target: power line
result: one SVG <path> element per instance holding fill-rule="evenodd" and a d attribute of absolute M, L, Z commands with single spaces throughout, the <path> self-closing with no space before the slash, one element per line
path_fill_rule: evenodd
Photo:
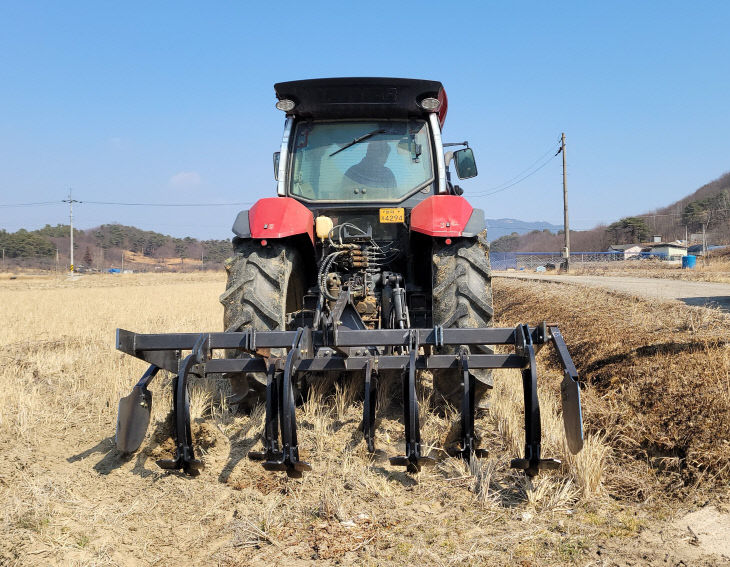
<path fill-rule="evenodd" d="M 528 174 L 514 182 L 500 189 L 488 192 L 476 193 L 470 193 L 469 196 L 476 197 L 480 197 L 492 195 L 506 190 L 511 188 L 525 180 L 535 174 L 549 164 L 553 160 L 555 156 L 551 156 L 548 160 Z"/>
<path fill-rule="evenodd" d="M 548 150 L 537 159 L 519 173 L 506 181 L 500 184 L 481 192 L 474 193 L 470 193 L 470 196 L 474 197 L 487 196 L 501 192 L 511 188 L 530 177 L 542 169 L 556 157 L 559 152 L 549 156 L 556 150 L 556 143 L 553 143 Z M 548 159 L 535 168 L 536 165 L 544 160 L 549 155 Z"/>
<path fill-rule="evenodd" d="M 45 202 L 26 203 L 6 204 L 0 204 L 0 207 L 4 208 L 19 207 L 45 206 L 48 205 L 56 205 L 63 204 L 64 201 L 49 201 Z"/>
<path fill-rule="evenodd" d="M 254 202 L 206 203 L 156 203 L 134 202 L 119 202 L 97 201 L 80 201 L 73 201 L 79 204 L 125 206 L 169 207 L 205 207 L 228 206 L 235 206 L 250 205 Z M 59 205 L 68 202 L 66 199 L 59 201 L 53 201 L 29 203 L 8 203 L 0 204 L 0 208 L 27 207 L 54 205 Z"/>
<path fill-rule="evenodd" d="M 548 150 L 527 167 L 525 168 L 513 177 L 500 184 L 490 188 L 486 190 L 489 191 L 501 188 L 504 185 L 510 183 L 525 173 L 555 150 L 556 143 L 553 143 Z M 556 154 L 553 154 L 553 158 Z"/>
<path fill-rule="evenodd" d="M 242 202 L 220 203 L 155 203 L 133 202 L 118 202 L 96 201 L 80 201 L 86 204 L 102 205 L 125 206 L 137 206 L 160 207 L 204 207 L 231 206 L 250 205 L 254 202 Z"/>

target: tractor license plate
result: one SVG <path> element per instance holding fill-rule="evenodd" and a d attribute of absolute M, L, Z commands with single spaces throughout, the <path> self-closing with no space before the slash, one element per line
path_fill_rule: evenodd
<path fill-rule="evenodd" d="M 379 213 L 380 223 L 401 223 L 405 222 L 404 213 L 404 208 L 380 208 Z"/>

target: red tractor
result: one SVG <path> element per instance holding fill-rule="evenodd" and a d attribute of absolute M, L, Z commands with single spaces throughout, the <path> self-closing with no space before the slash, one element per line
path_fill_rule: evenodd
<path fill-rule="evenodd" d="M 444 155 L 440 132 L 446 116 L 447 98 L 441 83 L 421 80 L 361 78 L 296 81 L 276 84 L 277 106 L 287 114 L 281 150 L 274 155 L 278 197 L 260 199 L 250 210 L 240 212 L 233 227 L 235 254 L 228 264 L 228 288 L 220 299 L 225 308 L 225 331 L 278 330 L 303 326 L 321 330 L 333 317 L 338 298 L 343 296 L 348 326 L 358 329 L 451 328 L 484 328 L 492 325 L 491 278 L 484 212 L 473 208 L 451 182 L 449 168 L 451 160 L 460 179 L 477 176 L 473 152 L 468 146 Z M 265 391 L 265 376 L 241 376 L 233 381 L 238 403 L 256 403 Z M 454 371 L 435 372 L 435 388 L 442 396 L 458 405 L 461 380 Z M 492 385 L 489 371 L 475 369 L 477 400 Z M 488 347 L 473 345 L 472 352 L 489 353 Z M 444 347 L 438 352 L 454 352 L 454 347 Z"/>
<path fill-rule="evenodd" d="M 120 406 L 117 441 L 121 451 L 136 451 L 146 431 L 151 395 L 145 387 L 159 367 L 178 373 L 174 381 L 177 448 L 175 458 L 161 465 L 193 472 L 201 465 L 194 455 L 187 406 L 186 381 L 189 374 L 222 373 L 231 380 L 235 403 L 243 410 L 265 401 L 267 410 L 263 452 L 250 454 L 270 469 L 298 475 L 310 466 L 299 460 L 296 432 L 295 403 L 315 377 L 336 376 L 349 371 L 362 373 L 364 401 L 363 430 L 369 450 L 374 450 L 375 393 L 378 378 L 402 376 L 406 454 L 390 460 L 415 472 L 428 459 L 421 454 L 415 370 L 430 369 L 437 396 L 461 409 L 461 437 L 456 452 L 468 459 L 477 452 L 474 436 L 474 414 L 492 385 L 491 368 L 522 368 L 526 408 L 526 457 L 512 462 L 530 475 L 557 462 L 540 456 L 540 424 L 534 352 L 540 345 L 553 341 L 566 371 L 562 389 L 566 430 L 571 450 L 581 450 L 582 438 L 578 377 L 557 327 L 521 325 L 515 329 L 493 329 L 491 277 L 484 211 L 472 207 L 452 180 L 451 166 L 461 180 L 478 175 L 474 155 L 468 143 L 444 144 L 441 135 L 448 104 L 442 84 L 436 81 L 383 78 L 336 78 L 276 83 L 277 106 L 286 116 L 281 150 L 273 155 L 278 196 L 260 199 L 250 210 L 240 212 L 233 226 L 234 256 L 227 261 L 228 283 L 223 296 L 225 332 L 194 335 L 142 335 L 119 330 L 117 348 L 151 362 L 150 370 Z M 514 345 L 515 355 L 493 354 L 492 345 Z M 211 349 L 226 349 L 226 359 L 210 359 Z M 193 352 L 182 360 L 179 352 L 187 349 Z"/>

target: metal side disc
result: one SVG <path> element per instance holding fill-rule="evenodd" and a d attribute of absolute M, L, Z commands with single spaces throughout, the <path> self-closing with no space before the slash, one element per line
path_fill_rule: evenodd
<path fill-rule="evenodd" d="M 578 382 L 572 378 L 566 373 L 561 384 L 561 390 L 562 412 L 566 437 L 569 449 L 572 454 L 576 454 L 582 449 L 584 440 L 583 429 L 581 405 L 580 404 L 580 387 Z"/>
<path fill-rule="evenodd" d="M 116 435 L 116 443 L 118 450 L 124 453 L 133 453 L 139 448 L 144 438 L 150 422 L 152 402 L 152 394 L 146 388 L 135 386 L 130 394 L 119 401 Z"/>

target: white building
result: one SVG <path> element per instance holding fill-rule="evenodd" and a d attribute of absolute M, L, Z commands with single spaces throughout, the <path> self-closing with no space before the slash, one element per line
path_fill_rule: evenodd
<path fill-rule="evenodd" d="M 651 253 L 666 259 L 679 259 L 682 257 L 687 255 L 687 246 L 676 242 L 664 243 L 653 244 L 651 247 Z"/>
<path fill-rule="evenodd" d="M 639 244 L 625 244 L 621 245 L 610 245 L 608 252 L 620 252 L 624 254 L 624 259 L 628 259 L 639 255 L 644 248 Z"/>

